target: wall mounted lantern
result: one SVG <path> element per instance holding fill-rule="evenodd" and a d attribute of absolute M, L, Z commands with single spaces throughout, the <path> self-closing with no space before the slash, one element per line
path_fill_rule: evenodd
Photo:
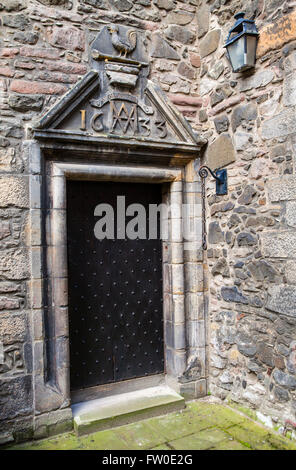
<path fill-rule="evenodd" d="M 259 33 L 256 27 L 254 20 L 250 20 L 244 19 L 245 13 L 241 12 L 234 15 L 236 22 L 233 28 L 229 32 L 225 46 L 224 46 L 227 50 L 227 56 L 232 66 L 233 72 L 241 72 L 252 68 L 255 66 L 256 58 L 256 52 L 259 35 Z"/>

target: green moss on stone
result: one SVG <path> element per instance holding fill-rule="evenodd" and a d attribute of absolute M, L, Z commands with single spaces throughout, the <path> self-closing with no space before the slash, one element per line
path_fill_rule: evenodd
<path fill-rule="evenodd" d="M 184 410 L 122 426 L 79 437 L 72 432 L 42 440 L 5 447 L 15 450 L 122 450 L 143 449 L 166 450 L 172 449 L 181 450 L 207 449 L 224 450 L 248 450 L 252 449 L 265 450 L 281 449 L 286 450 L 296 450 L 296 443 L 256 424 L 246 417 L 240 415 L 234 410 L 219 404 L 214 404 L 197 400 L 189 403 Z"/>

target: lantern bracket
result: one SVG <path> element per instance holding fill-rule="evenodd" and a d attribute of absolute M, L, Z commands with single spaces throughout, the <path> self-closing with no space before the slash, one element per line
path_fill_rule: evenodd
<path fill-rule="evenodd" d="M 244 18 L 245 14 L 244 12 L 240 12 L 236 14 L 235 13 L 234 17 L 236 21 L 234 25 L 229 31 L 225 47 L 235 41 L 241 36 L 247 32 L 250 35 L 258 36 L 258 33 L 257 29 L 255 25 L 255 21 L 253 20 L 246 19 Z M 235 37 L 231 38 L 232 33 L 237 33 Z M 249 29 L 248 27 L 249 24 Z"/>
<path fill-rule="evenodd" d="M 216 170 L 213 172 L 210 168 L 206 166 L 202 166 L 199 171 L 199 174 L 202 179 L 205 179 L 208 175 L 208 171 L 213 176 L 216 181 L 216 195 L 226 195 L 228 191 L 227 184 L 227 171 L 226 169 Z"/>

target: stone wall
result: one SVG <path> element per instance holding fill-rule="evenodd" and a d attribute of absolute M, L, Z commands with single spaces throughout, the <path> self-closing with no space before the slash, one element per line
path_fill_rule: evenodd
<path fill-rule="evenodd" d="M 90 46 L 102 26 L 111 22 L 132 26 L 144 35 L 151 60 L 151 79 L 158 83 L 195 129 L 210 140 L 204 161 L 213 168 L 228 164 L 229 196 L 215 197 L 213 182 L 207 181 L 209 248 L 207 255 L 209 295 L 209 368 L 211 393 L 252 406 L 277 419 L 295 421 L 296 399 L 296 335 L 295 302 L 296 290 L 295 249 L 296 200 L 295 185 L 296 126 L 295 121 L 296 91 L 294 76 L 296 67 L 296 38 L 294 2 L 274 0 L 209 0 L 134 0 L 0 0 L 1 25 L 0 62 L 0 353 L 5 355 L 0 368 L 1 433 L 7 433 L 2 439 L 11 439 L 11 430 L 18 439 L 32 436 L 33 416 L 31 333 L 36 330 L 42 340 L 38 317 L 31 319 L 30 253 L 28 228 L 28 158 L 21 141 L 31 138 L 32 124 L 90 69 Z M 261 33 L 255 74 L 234 75 L 231 71 L 222 46 L 233 20 L 233 13 L 245 9 L 248 17 L 254 16 Z"/>
<path fill-rule="evenodd" d="M 296 396 L 296 341 L 295 212 L 296 208 L 295 175 L 295 70 L 296 64 L 294 20 L 295 14 L 285 2 L 257 2 L 256 22 L 261 34 L 255 71 L 241 75 L 230 72 L 221 47 L 201 60 L 200 94 L 203 98 L 203 106 L 199 113 L 200 125 L 210 139 L 204 161 L 213 169 L 227 164 L 229 189 L 227 196 L 216 196 L 213 182 L 207 181 L 208 233 L 209 337 L 209 360 L 210 392 L 218 397 L 242 404 L 257 410 L 257 416 L 270 426 L 285 424 L 287 428 L 295 429 Z M 212 9 L 211 24 L 214 31 L 223 25 L 228 11 L 227 5 Z M 201 42 L 206 41 L 210 31 Z"/>

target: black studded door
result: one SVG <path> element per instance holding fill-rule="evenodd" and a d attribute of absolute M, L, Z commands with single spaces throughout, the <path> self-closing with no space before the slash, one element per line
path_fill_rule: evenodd
<path fill-rule="evenodd" d="M 143 238 L 145 229 L 149 235 L 149 204 L 161 204 L 161 185 L 78 181 L 67 181 L 67 207 L 69 298 L 70 360 L 71 389 L 75 390 L 160 373 L 164 371 L 162 288 L 162 251 L 158 225 L 157 235 L 156 239 Z M 131 239 L 129 230 L 134 228 L 133 234 L 137 233 L 140 224 L 136 225 L 134 217 L 140 212 L 128 211 L 123 225 L 123 200 L 125 209 L 132 204 L 141 204 L 141 216 L 146 213 L 138 238 Z M 114 233 L 114 239 L 103 239 L 95 228 L 98 221 L 102 231 L 109 230 L 109 238 L 112 234 L 112 222 Z M 99 222 L 106 214 L 110 215 L 110 206 L 114 214 L 105 225 Z M 94 209 L 101 204 L 108 204 L 107 212 L 102 209 Z M 129 236 L 123 233 L 125 229 Z"/>

